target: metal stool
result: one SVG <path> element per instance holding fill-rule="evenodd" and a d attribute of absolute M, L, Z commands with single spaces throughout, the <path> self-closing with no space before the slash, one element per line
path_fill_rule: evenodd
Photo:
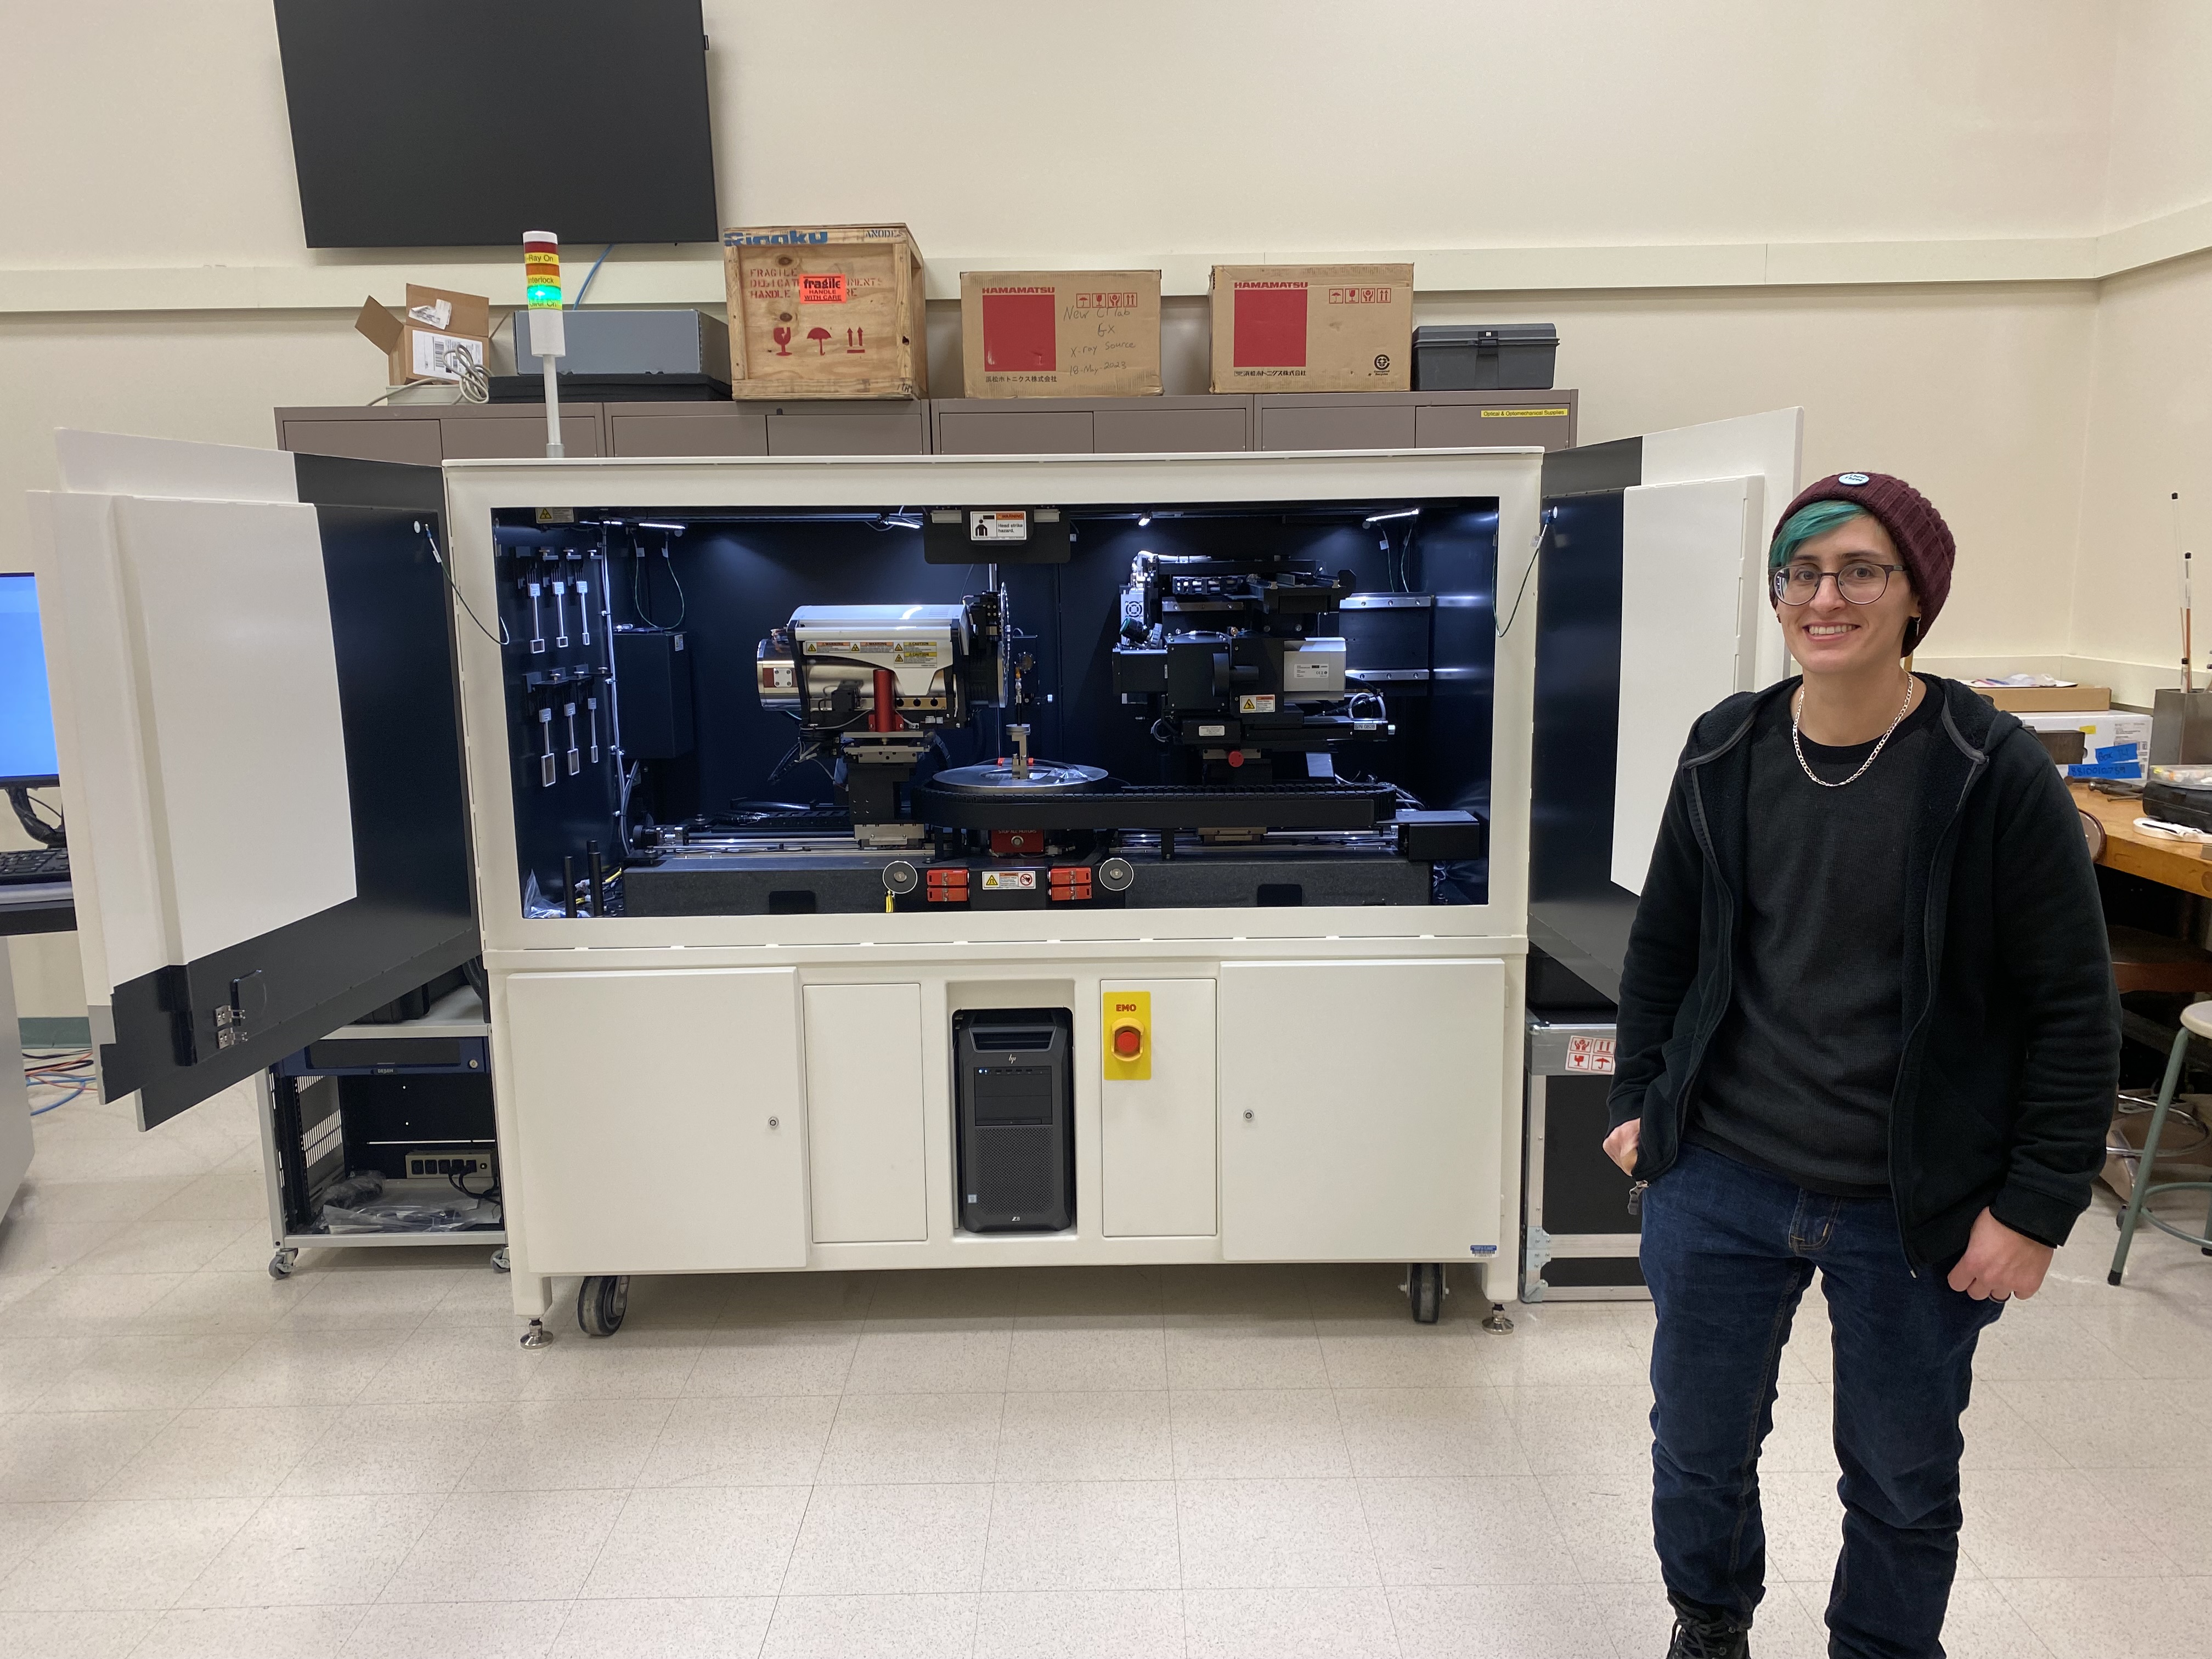
<path fill-rule="evenodd" d="M 2209 1209 L 2205 1233 L 2191 1234 L 2143 1211 L 2147 1200 L 2158 1194 L 2179 1189 L 2212 1193 L 2212 1182 L 2152 1182 L 2162 1134 L 2180 1079 L 2191 1034 L 2212 1040 L 2212 1002 L 2197 1002 L 2184 1009 L 2144 1145 L 2141 1152 L 2107 1283 L 2120 1285 L 2136 1229 L 2143 1220 L 2212 1255 L 2212 1209 Z M 2212 960 L 2203 951 L 2132 929 L 2111 928 L 2116 983 L 2123 993 L 2137 990 L 2212 991 L 2198 977 Z"/>

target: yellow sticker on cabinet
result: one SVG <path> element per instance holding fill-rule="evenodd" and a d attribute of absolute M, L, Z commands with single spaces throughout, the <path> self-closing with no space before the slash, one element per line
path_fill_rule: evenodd
<path fill-rule="evenodd" d="M 1102 1035 L 1103 1074 L 1105 1080 L 1147 1080 L 1151 1079 L 1152 1038 L 1149 992 L 1105 990 L 1102 997 Z"/>

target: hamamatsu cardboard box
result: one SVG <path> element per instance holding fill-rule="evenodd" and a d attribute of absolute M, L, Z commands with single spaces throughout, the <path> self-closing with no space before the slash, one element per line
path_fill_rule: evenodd
<path fill-rule="evenodd" d="M 1156 396 L 1161 394 L 1159 270 L 962 272 L 961 290 L 964 390 L 969 398 Z"/>
<path fill-rule="evenodd" d="M 1296 266 L 1214 266 L 1212 274 L 1212 390 L 1216 393 L 1279 392 L 1398 391 L 1410 390 L 1413 267 L 1401 264 Z"/>
<path fill-rule="evenodd" d="M 489 299 L 410 283 L 405 289 L 405 314 L 397 317 L 371 296 L 356 319 L 356 331 L 387 355 L 389 386 L 422 381 L 456 382 L 462 378 L 459 365 L 465 362 L 482 369 L 486 364 L 491 329 Z"/>

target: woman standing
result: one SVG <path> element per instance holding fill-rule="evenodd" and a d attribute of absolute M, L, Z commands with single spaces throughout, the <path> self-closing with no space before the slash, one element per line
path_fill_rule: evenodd
<path fill-rule="evenodd" d="M 1917 490 L 1890 475 L 1845 472 L 1816 483 L 1790 505 L 1770 550 L 1772 599 L 1802 678 L 1731 698 L 1698 720 L 1682 757 L 1642 895 L 1624 969 L 1608 1152 L 1643 1188 L 1642 1261 L 1658 1315 L 1652 1361 L 1655 1538 L 1675 1621 L 1674 1659 L 1736 1659 L 1765 1588 L 1757 1469 L 1792 1316 L 1817 1267 L 1834 1332 L 1834 1437 L 1846 1516 L 1827 1616 L 1832 1656 L 1893 1659 L 1936 1656 L 1958 1552 L 1960 1430 L 1977 1339 L 2011 1297 L 2032 1295 L 2092 1192 L 2117 1081 L 2120 1026 L 2097 889 L 2069 795 L 2039 741 L 1968 688 L 1904 666 L 1947 599 L 1955 546 L 1942 516 Z"/>

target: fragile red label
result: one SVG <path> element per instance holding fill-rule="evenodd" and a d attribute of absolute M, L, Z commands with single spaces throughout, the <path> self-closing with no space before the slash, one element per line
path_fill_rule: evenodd
<path fill-rule="evenodd" d="M 1054 295 L 1048 289 L 986 291 L 981 296 L 984 367 L 987 373 L 1030 373 L 1056 369 Z"/>
<path fill-rule="evenodd" d="M 801 274 L 799 277 L 799 297 L 801 303 L 844 302 L 848 300 L 847 278 L 843 273 Z"/>
<path fill-rule="evenodd" d="M 1232 366 L 1239 368 L 1261 367 L 1303 368 L 1306 365 L 1307 318 L 1309 290 L 1304 284 L 1289 285 L 1237 283 L 1233 292 Z"/>
<path fill-rule="evenodd" d="M 1092 309 L 1131 309 L 1136 307 L 1139 296 L 1133 292 L 1079 292 L 1073 297 L 1073 304 L 1079 308 Z"/>
<path fill-rule="evenodd" d="M 1566 1069 L 1572 1073 L 1612 1073 L 1614 1070 L 1615 1039 L 1577 1036 L 1569 1038 L 1565 1062 Z"/>
<path fill-rule="evenodd" d="M 1338 287 L 1328 289 L 1328 304 L 1334 305 L 1384 304 L 1391 303 L 1395 296 L 1395 289 L 1388 286 L 1370 287 Z"/>

